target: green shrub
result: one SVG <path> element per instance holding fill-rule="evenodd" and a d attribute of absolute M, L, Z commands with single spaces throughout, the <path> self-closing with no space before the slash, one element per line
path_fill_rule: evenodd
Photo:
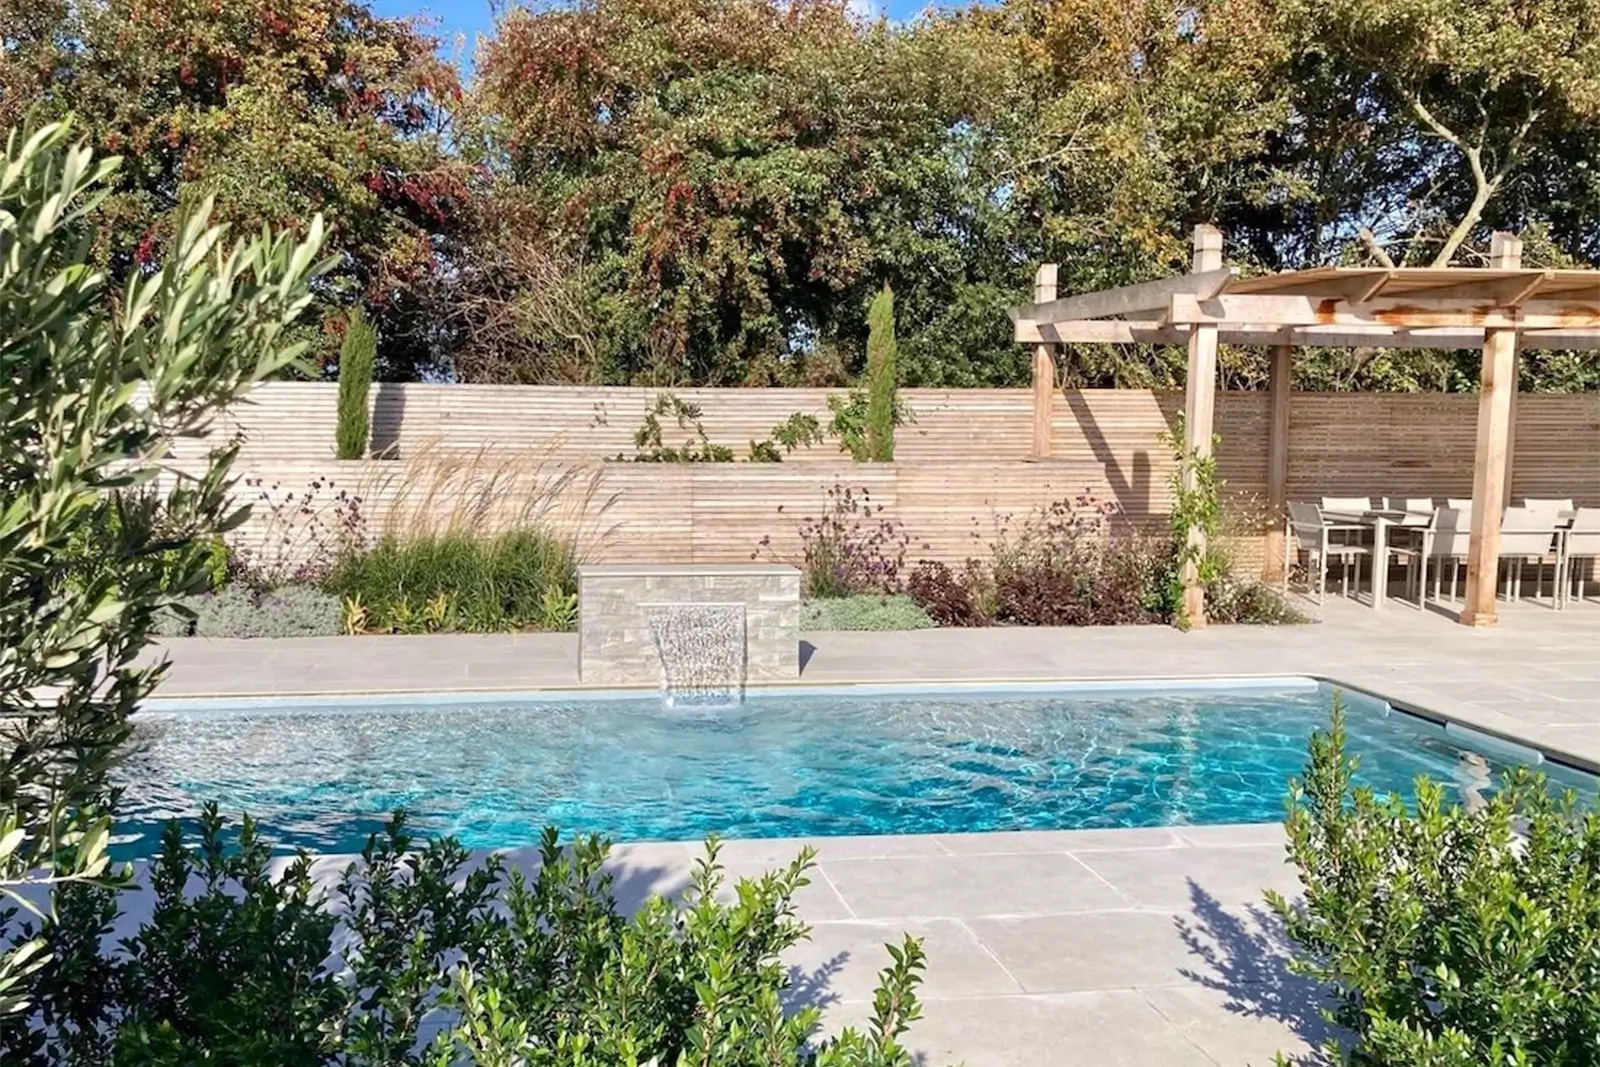
<path fill-rule="evenodd" d="M 576 566 L 570 544 L 538 530 L 518 530 L 487 537 L 458 532 L 404 539 L 391 535 L 336 562 L 322 588 L 348 604 L 359 605 L 366 630 L 500 632 L 530 628 L 570 629 L 575 621 Z"/>
<path fill-rule="evenodd" d="M 266 592 L 258 592 L 241 583 L 185 601 L 186 606 L 194 612 L 194 633 L 203 638 L 267 638 L 338 635 L 342 627 L 341 604 L 337 597 L 308 586 L 289 586 Z"/>
<path fill-rule="evenodd" d="M 1314 736 L 1303 781 L 1292 783 L 1287 824 L 1290 854 L 1304 885 L 1303 905 L 1268 893 L 1297 950 L 1295 970 L 1327 985 L 1337 1001 L 1328 1017 L 1354 1036 L 1348 1049 L 1335 1042 L 1326 1050 L 1331 1061 L 1375 1067 L 1577 1067 L 1595 1064 L 1600 1033 L 1600 814 L 1579 807 L 1575 796 L 1548 793 L 1542 777 L 1519 770 L 1481 805 L 1456 806 L 1440 783 L 1419 779 L 1414 806 L 1398 795 L 1380 796 L 1352 785 L 1357 759 L 1346 754 L 1343 709 L 1336 700 L 1331 731 Z"/>
<path fill-rule="evenodd" d="M 0 1027 L 0 1061 L 22 1067 L 224 1064 L 367 1065 L 604 1067 L 651 1063 L 713 1067 L 910 1067 L 912 1059 L 897 1041 L 921 1014 L 916 994 L 923 966 L 921 945 L 911 938 L 890 949 L 868 1035 L 848 1031 L 814 1049 L 817 1010 L 785 1008 L 782 998 L 793 982 L 780 956 L 809 934 L 794 912 L 793 895 L 808 881 L 809 851 L 784 870 L 726 887 L 713 841 L 678 903 L 655 897 L 628 916 L 614 899 L 605 843 L 589 837 L 562 849 L 554 830 L 546 830 L 536 874 L 507 873 L 497 855 L 474 864 L 456 841 L 416 842 L 398 815 L 326 894 L 317 888 L 304 854 L 274 876 L 272 854 L 247 820 L 234 841 L 213 807 L 202 814 L 198 845 L 187 848 L 177 826 L 170 827 L 150 871 L 152 912 L 133 935 L 113 946 L 99 934 L 121 910 L 115 891 L 80 892 L 63 899 L 59 920 L 42 931 L 55 957 L 37 977 L 38 1025 Z M 429 1016 L 447 1026 L 430 1044 L 420 1044 Z"/>
<path fill-rule="evenodd" d="M 369 396 L 376 363 L 377 340 L 375 329 L 359 306 L 350 311 L 339 356 L 336 442 L 337 458 L 344 460 L 362 459 L 367 450 L 370 433 L 370 415 Z"/>
<path fill-rule="evenodd" d="M 934 620 L 907 595 L 856 595 L 844 598 L 811 600 L 803 606 L 800 625 L 803 630 L 818 631 L 884 631 L 925 629 L 935 626 Z"/>
<path fill-rule="evenodd" d="M 867 453 L 870 461 L 887 462 L 894 460 L 894 437 L 897 378 L 893 291 L 886 284 L 871 303 L 868 314 L 869 332 L 867 347 L 868 408 L 866 422 Z"/>
<path fill-rule="evenodd" d="M 672 392 L 658 394 L 652 407 L 647 410 L 643 421 L 634 434 L 635 454 L 631 457 L 619 455 L 617 459 L 638 462 L 690 463 L 711 462 L 733 462 L 735 458 L 732 448 L 711 442 L 702 424 L 702 410 L 698 404 L 684 400 Z M 679 431 L 687 434 L 681 446 L 666 445 L 661 418 L 670 416 Z"/>
<path fill-rule="evenodd" d="M 795 412 L 775 426 L 766 440 L 749 442 L 749 462 L 781 462 L 783 457 L 803 447 L 808 448 L 823 441 L 824 437 L 819 420 L 812 414 Z"/>

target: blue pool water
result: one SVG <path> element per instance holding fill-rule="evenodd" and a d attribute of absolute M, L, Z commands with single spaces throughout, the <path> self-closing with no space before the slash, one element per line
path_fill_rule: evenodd
<path fill-rule="evenodd" d="M 1289 777 L 1301 772 L 1311 731 L 1326 724 L 1332 689 L 1304 680 L 1224 689 L 965 692 L 883 695 L 856 692 L 757 694 L 736 711 L 693 717 L 663 710 L 655 697 L 601 700 L 314 703 L 157 710 L 137 719 L 138 751 L 124 767 L 123 855 L 149 854 L 165 819 L 193 817 L 203 800 L 216 799 L 225 813 L 251 812 L 269 837 L 284 847 L 356 852 L 396 806 L 410 809 L 419 831 L 455 835 L 471 848 L 534 844 L 545 824 L 627 840 L 693 840 L 712 832 L 742 838 L 1125 827 L 1277 821 Z M 1462 749 L 1479 750 L 1497 771 L 1520 760 L 1517 753 L 1391 709 L 1379 700 L 1347 695 L 1349 736 L 1367 785 L 1406 792 L 1422 772 L 1451 782 L 1462 778 Z M 1591 792 L 1590 778 L 1558 764 L 1543 766 L 1557 782 Z"/>

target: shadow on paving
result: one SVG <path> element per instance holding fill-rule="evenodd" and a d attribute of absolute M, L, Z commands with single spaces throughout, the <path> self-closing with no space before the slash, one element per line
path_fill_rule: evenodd
<path fill-rule="evenodd" d="M 1241 1016 L 1281 1023 L 1313 1049 L 1320 1048 L 1335 1032 L 1320 1013 L 1330 1003 L 1317 983 L 1289 971 L 1292 948 L 1280 918 L 1264 904 L 1241 905 L 1232 912 L 1192 879 L 1188 879 L 1192 915 L 1174 917 L 1175 926 L 1188 951 L 1200 961 L 1199 969 L 1184 968 L 1179 973 L 1192 982 L 1226 996 L 1225 1010 Z M 1310 1067 L 1328 1062 L 1323 1056 L 1313 1053 L 1285 1059 L 1289 1063 Z"/>

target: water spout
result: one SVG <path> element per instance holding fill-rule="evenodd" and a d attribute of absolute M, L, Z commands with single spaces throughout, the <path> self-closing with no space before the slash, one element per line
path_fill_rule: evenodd
<path fill-rule="evenodd" d="M 713 710 L 738 707 L 742 702 L 747 666 L 745 605 L 740 603 L 641 604 L 653 636 L 662 668 L 662 695 L 664 707 Z"/>

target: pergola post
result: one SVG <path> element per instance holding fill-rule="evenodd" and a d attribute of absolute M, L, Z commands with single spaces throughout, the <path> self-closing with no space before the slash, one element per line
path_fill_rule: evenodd
<path fill-rule="evenodd" d="M 1473 503 L 1465 605 L 1459 621 L 1467 626 L 1486 627 L 1495 625 L 1502 513 L 1507 496 L 1511 455 L 1511 424 L 1514 395 L 1518 387 L 1518 336 L 1515 328 L 1486 329 L 1483 349 L 1472 499 Z M 1516 267 L 1520 262 L 1521 241 L 1512 235 L 1497 232 L 1493 239 L 1491 262 L 1498 267 Z"/>
<path fill-rule="evenodd" d="M 1196 487 L 1195 461 L 1211 457 L 1216 387 L 1218 334 L 1216 325 L 1196 324 L 1189 329 L 1186 392 L 1184 457 L 1182 477 L 1185 489 L 1192 492 Z M 1203 587 L 1200 581 L 1198 563 L 1206 551 L 1205 531 L 1199 525 L 1191 523 L 1187 535 L 1187 547 L 1182 576 L 1185 618 L 1191 627 L 1200 628 L 1206 625 Z M 1222 234 L 1214 227 L 1200 224 L 1194 232 L 1193 272 L 1218 270 L 1222 264 Z"/>
<path fill-rule="evenodd" d="M 1285 544 L 1284 515 L 1287 503 L 1287 481 L 1290 396 L 1292 381 L 1292 347 L 1287 345 L 1273 346 L 1269 375 L 1270 422 L 1267 482 L 1268 501 L 1273 523 L 1267 532 L 1263 578 L 1268 581 L 1280 581 L 1284 576 L 1284 554 Z"/>
<path fill-rule="evenodd" d="M 1032 400 L 1033 418 L 1031 454 L 1035 459 L 1050 458 L 1052 443 L 1053 406 L 1056 378 L 1056 369 L 1050 344 L 1041 343 L 1035 346 L 1032 371 Z M 1056 264 L 1040 264 L 1036 272 L 1033 297 L 1036 304 L 1056 300 L 1058 269 Z"/>

